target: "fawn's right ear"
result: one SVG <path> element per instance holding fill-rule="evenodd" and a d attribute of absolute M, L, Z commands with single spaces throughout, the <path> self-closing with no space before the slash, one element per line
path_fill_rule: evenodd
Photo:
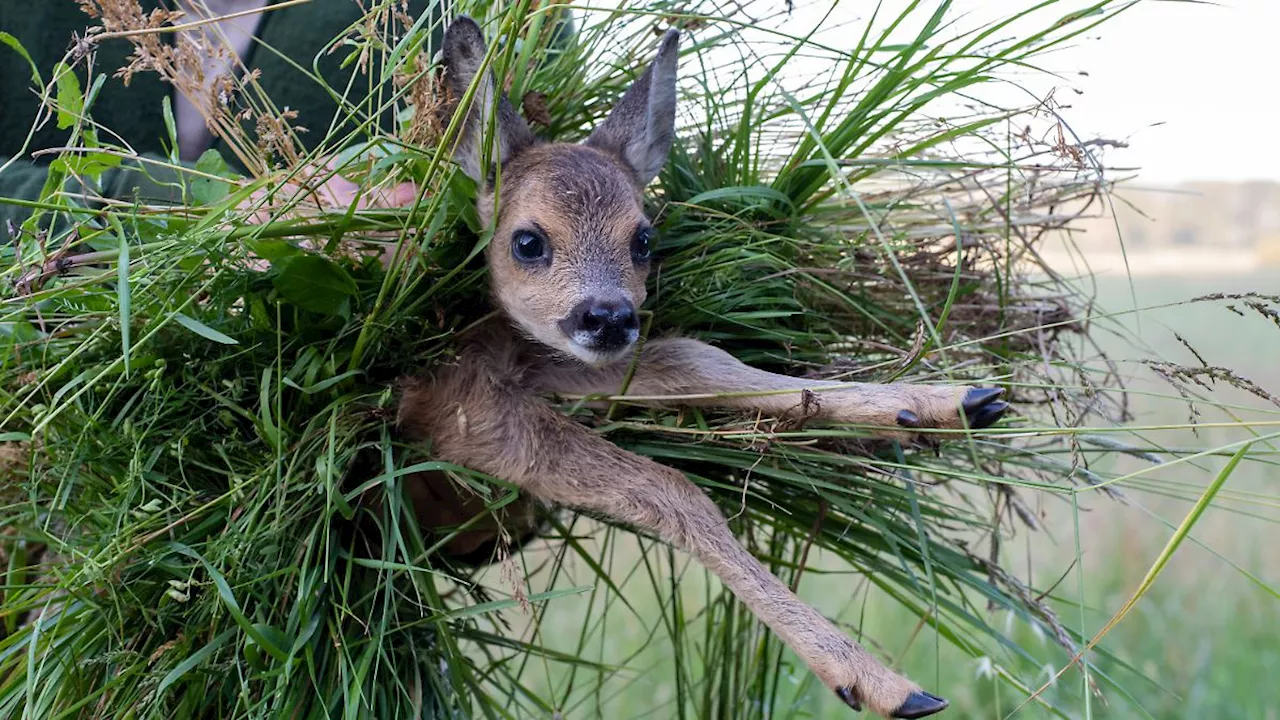
<path fill-rule="evenodd" d="M 497 97 L 497 110 L 495 119 L 495 91 L 492 71 L 479 72 L 487 48 L 480 27 L 469 16 L 459 16 L 446 30 L 443 46 L 444 82 L 450 100 L 441 110 L 440 121 L 447 126 L 472 83 L 476 85 L 469 107 L 464 108 L 467 112 L 454 149 L 454 159 L 464 172 L 483 187 L 491 178 L 493 164 L 501 165 L 537 141 L 533 133 L 504 96 Z M 491 128 L 496 132 L 488 165 L 484 163 L 485 133 Z"/>

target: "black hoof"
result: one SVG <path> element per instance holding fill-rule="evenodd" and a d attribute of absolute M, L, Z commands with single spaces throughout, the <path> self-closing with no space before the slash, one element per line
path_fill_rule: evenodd
<path fill-rule="evenodd" d="M 862 707 L 855 694 L 852 688 L 842 687 L 835 690 L 838 697 L 855 711 L 861 711 Z"/>
<path fill-rule="evenodd" d="M 967 392 L 962 401 L 962 407 L 967 414 L 971 415 L 979 409 L 991 403 L 1002 396 L 1004 391 L 1000 388 L 974 388 Z"/>
<path fill-rule="evenodd" d="M 968 417 L 968 421 L 970 429 L 980 429 L 988 427 L 992 425 L 1000 419 L 1009 406 L 1008 404 L 1002 401 L 998 401 L 985 406 L 972 413 Z"/>
<path fill-rule="evenodd" d="M 896 421 L 899 426 L 910 428 L 917 428 L 921 426 L 920 418 L 913 412 L 909 410 L 901 410 L 897 416 Z"/>
<path fill-rule="evenodd" d="M 969 429 L 981 429 L 993 425 L 1009 407 L 1008 403 L 998 400 L 1003 394 L 1003 390 L 999 388 L 976 388 L 967 392 L 962 402 L 962 407 L 965 412 Z"/>
<path fill-rule="evenodd" d="M 920 691 L 911 694 L 903 704 L 894 711 L 893 717 L 906 719 L 921 718 L 934 714 L 948 707 L 948 701 L 931 694 Z"/>

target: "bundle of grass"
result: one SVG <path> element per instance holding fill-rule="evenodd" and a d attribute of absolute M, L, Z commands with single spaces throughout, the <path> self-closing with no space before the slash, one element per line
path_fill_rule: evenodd
<path fill-rule="evenodd" d="M 626 681 L 627 652 L 591 659 L 584 648 L 599 628 L 589 616 L 571 637 L 542 637 L 536 626 L 547 608 L 585 591 L 599 613 L 618 603 L 674 646 L 675 713 L 760 717 L 831 698 L 715 584 L 708 587 L 695 668 L 675 556 L 642 538 L 631 560 L 650 577 L 661 606 L 649 614 L 622 590 L 634 571 L 611 566 L 617 533 L 565 512 L 548 514 L 541 539 L 524 549 L 498 542 L 493 569 L 460 567 L 440 552 L 452 538 L 518 499 L 514 487 L 397 442 L 394 381 L 449 361 L 458 333 L 489 315 L 481 253 L 488 239 L 473 210 L 473 187 L 447 161 L 459 124 L 439 125 L 432 108 L 438 20 L 397 17 L 397 2 L 377 2 L 344 42 L 378 94 L 344 105 L 350 114 L 309 151 L 248 75 L 229 88 L 256 122 L 212 122 L 255 176 L 241 183 L 215 155 L 187 169 L 181 208 L 88 198 L 50 182 L 4 259 L 0 526 L 7 569 L 0 619 L 0 710 L 7 716 L 546 716 L 605 708 L 612 683 Z M 680 469 L 718 502 L 745 544 L 793 586 L 851 597 L 855 582 L 819 569 L 852 570 L 965 654 L 1006 653 L 998 674 L 1024 699 L 1033 683 L 1034 655 L 983 618 L 999 608 L 1075 653 L 1080 638 L 1001 561 L 999 539 L 1015 520 L 1037 524 L 1017 489 L 1085 478 L 1045 449 L 1068 447 L 1059 435 L 1015 432 L 1019 424 L 1075 425 L 1108 406 L 1107 379 L 1075 374 L 1080 347 L 1063 340 L 1083 302 L 1037 263 L 1036 247 L 1104 189 L 1099 169 L 1045 106 L 991 107 L 972 93 L 1130 5 L 1102 1 L 1068 12 L 1052 1 L 1010 20 L 1043 28 L 1005 38 L 1005 23 L 955 33 L 944 2 L 850 25 L 857 42 L 843 49 L 773 30 L 782 18 L 663 4 L 613 13 L 581 12 L 574 35 L 560 32 L 563 6 L 464 7 L 504 40 L 489 57 L 496 75 L 548 138 L 577 139 L 610 107 L 668 25 L 687 30 L 685 106 L 677 147 L 650 198 L 660 241 L 646 334 L 679 329 L 761 367 L 812 377 L 1001 384 L 1022 414 L 1003 431 L 941 434 L 926 449 L 870 442 L 864 428 L 809 426 L 795 419 L 562 404 L 562 409 L 620 446 Z M 92 188 L 95 175 L 130 154 L 92 126 L 82 85 L 61 67 L 45 94 L 74 133 L 56 168 Z M 485 501 L 485 512 L 449 533 L 423 531 L 406 499 L 406 477 L 440 470 Z M 411 178 L 419 192 L 411 209 L 339 208 L 307 191 L 309 167 L 338 152 L 330 167 L 370 192 Z M 1079 697 L 1072 687 L 1037 696 L 1050 711 Z M 372 119 L 392 111 L 401 120 L 398 133 L 381 133 Z M 530 666 L 537 659 L 561 678 L 541 687 Z M 565 583 L 568 566 L 588 571 L 590 584 Z M 958 99 L 947 119 L 929 109 Z M 136 39 L 155 29 L 110 28 Z M 93 56 L 89 41 L 68 62 Z"/>

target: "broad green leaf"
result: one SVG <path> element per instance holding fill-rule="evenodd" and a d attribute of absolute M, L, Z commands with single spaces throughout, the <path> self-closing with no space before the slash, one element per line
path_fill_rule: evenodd
<path fill-rule="evenodd" d="M 182 313 L 175 313 L 174 318 L 178 323 L 195 333 L 212 341 L 226 345 L 235 345 L 239 344 L 237 340 L 218 331 L 213 329 L 201 322 Z"/>
<path fill-rule="evenodd" d="M 229 193 L 231 189 L 231 182 L 214 180 L 203 177 L 194 177 L 190 184 L 192 197 L 201 205 L 212 205 L 224 199 Z M 230 171 L 225 161 L 215 149 L 209 149 L 202 154 L 195 164 L 195 169 L 203 174 L 226 177 Z"/>
<path fill-rule="evenodd" d="M 264 671 L 268 669 L 267 659 L 263 655 L 262 649 L 271 654 L 268 646 L 260 643 L 250 634 L 245 638 L 244 653 L 251 666 L 258 671 Z M 253 627 L 257 630 L 259 636 L 267 639 L 271 646 L 278 648 L 291 648 L 292 642 L 284 633 L 270 625 L 263 623 L 254 623 Z"/>
<path fill-rule="evenodd" d="M 701 193 L 686 201 L 690 205 L 701 205 L 719 201 L 728 200 L 742 202 L 749 201 L 753 204 L 758 204 L 762 201 L 770 203 L 776 203 L 787 210 L 793 207 L 791 199 L 785 194 L 771 187 L 765 186 L 754 187 L 730 187 L 714 189 Z"/>
<path fill-rule="evenodd" d="M 56 159 L 50 163 L 51 167 L 98 181 L 105 170 L 119 166 L 123 160 L 119 155 L 102 152 L 94 152 L 92 153 L 70 153 Z"/>
<path fill-rule="evenodd" d="M 56 85 L 56 94 L 58 107 L 57 116 L 57 127 L 62 130 L 74 126 L 84 110 L 84 99 L 82 87 L 72 68 L 64 63 L 58 63 L 55 67 L 54 74 Z"/>
<path fill-rule="evenodd" d="M 171 99 L 169 95 L 165 95 L 162 100 L 162 112 L 166 130 L 166 136 L 168 139 L 170 147 L 170 160 L 176 163 L 178 160 L 178 136 L 176 126 L 176 119 L 174 115 Z"/>
<path fill-rule="evenodd" d="M 13 322 L 0 322 L 0 339 L 7 344 L 18 342 L 29 343 L 39 339 L 44 335 L 31 323 L 24 320 Z"/>
<path fill-rule="evenodd" d="M 304 254 L 304 251 L 288 241 L 271 239 L 251 241 L 250 246 L 255 255 L 274 264 L 286 258 Z"/>
<path fill-rule="evenodd" d="M 28 52 L 18 40 L 15 36 L 7 32 L 0 31 L 0 42 L 10 47 L 25 59 L 31 70 L 32 83 L 37 87 L 43 87 L 44 83 L 40 74 L 38 68 Z"/>
<path fill-rule="evenodd" d="M 300 254 L 284 258 L 273 265 L 279 272 L 272 277 L 273 285 L 288 302 L 303 309 L 327 315 L 339 315 L 357 289 L 353 280 L 344 270 L 334 263 L 320 256 L 311 254 Z"/>

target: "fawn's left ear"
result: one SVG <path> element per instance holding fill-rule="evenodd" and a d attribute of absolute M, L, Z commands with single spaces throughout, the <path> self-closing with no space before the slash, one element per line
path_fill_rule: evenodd
<path fill-rule="evenodd" d="M 663 36 L 657 56 L 641 77 L 630 87 L 606 119 L 585 141 L 587 145 L 616 154 L 632 169 L 638 187 L 643 187 L 655 178 L 667 160 L 673 142 L 674 132 L 679 31 L 671 28 Z"/>

